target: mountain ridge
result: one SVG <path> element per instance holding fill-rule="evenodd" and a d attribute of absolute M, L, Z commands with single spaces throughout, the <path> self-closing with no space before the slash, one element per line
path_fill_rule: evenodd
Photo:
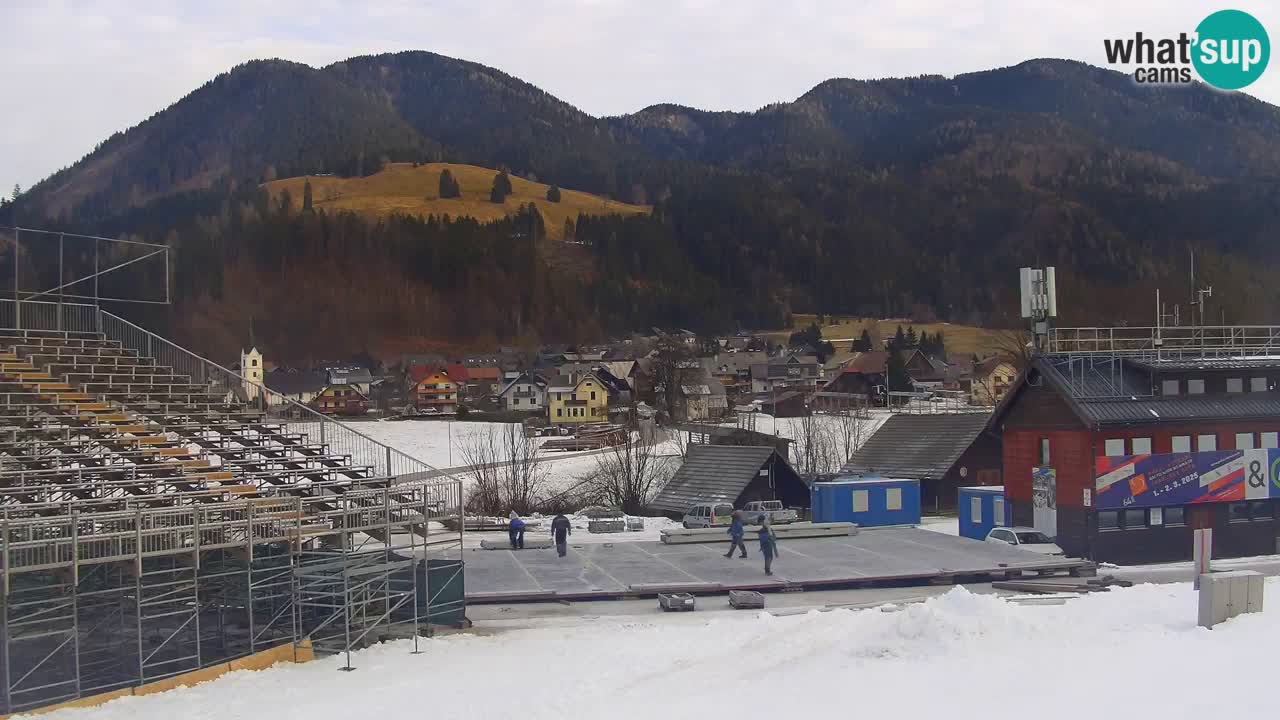
<path fill-rule="evenodd" d="M 596 117 L 504 71 L 423 51 L 354 57 L 319 68 L 279 60 L 245 63 L 215 78 L 130 130 L 113 135 L 85 159 L 39 183 L 0 213 L 0 220 L 174 240 L 195 256 L 231 271 L 257 252 L 243 237 L 270 241 L 274 233 L 301 233 L 298 261 L 324 274 L 327 243 L 311 237 L 335 222 L 358 244 L 392 233 L 400 262 L 426 262 L 411 250 L 414 236 L 448 244 L 482 233 L 497 253 L 505 227 L 485 231 L 460 222 L 355 230 L 357 220 L 295 218 L 263 197 L 259 186 L 277 178 L 313 175 L 368 176 L 389 162 L 471 164 L 655 209 L 650 217 L 579 219 L 570 278 L 539 249 L 529 272 L 507 267 L 500 281 L 534 283 L 518 321 L 490 333 L 498 340 L 519 336 L 569 340 L 661 323 L 712 329 L 785 324 L 789 312 L 934 316 L 963 322 L 1014 323 L 1013 275 L 1021 264 L 1057 264 L 1068 311 L 1086 324 L 1148 321 L 1149 294 L 1156 287 L 1187 295 L 1187 248 L 1195 248 L 1201 275 L 1227 288 L 1216 302 L 1236 320 L 1265 321 L 1280 305 L 1280 252 L 1271 240 L 1280 229 L 1280 109 L 1247 96 L 1193 87 L 1145 87 L 1114 71 L 1068 60 L 1040 59 L 974 73 L 866 80 L 832 77 L 792 100 L 749 111 L 706 111 L 673 103 L 655 103 L 627 115 Z M 449 254 L 447 266 L 472 278 L 461 286 L 435 271 L 404 267 L 404 293 L 427 293 L 444 307 L 508 296 L 490 273 Z M 192 268 L 190 297 L 215 298 L 221 291 Z M 264 278 L 282 259 L 271 254 L 245 271 Z M 386 333 L 407 303 L 383 310 Z M 466 335 L 468 327 L 443 324 L 439 332 Z"/>

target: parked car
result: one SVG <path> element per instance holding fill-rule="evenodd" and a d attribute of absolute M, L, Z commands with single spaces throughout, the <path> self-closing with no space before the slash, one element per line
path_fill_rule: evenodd
<path fill-rule="evenodd" d="M 1040 531 L 1027 527 L 1009 527 L 1007 528 L 993 528 L 986 537 L 986 542 L 1002 543 L 1014 546 L 1020 549 L 1047 555 L 1064 555 L 1062 549 L 1050 538 Z"/>
<path fill-rule="evenodd" d="M 772 500 L 770 501 L 755 501 L 747 503 L 743 511 L 744 522 L 755 524 L 761 524 L 763 514 L 769 514 L 772 524 L 787 524 L 799 521 L 799 515 L 796 510 L 783 507 L 782 501 Z"/>
<path fill-rule="evenodd" d="M 690 508 L 683 517 L 683 527 L 687 529 L 727 526 L 731 523 L 734 509 L 731 503 L 701 503 Z"/>

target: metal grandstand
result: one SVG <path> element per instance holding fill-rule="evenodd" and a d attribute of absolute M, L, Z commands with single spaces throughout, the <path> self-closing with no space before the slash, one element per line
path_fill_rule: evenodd
<path fill-rule="evenodd" d="M 150 682 L 290 644 L 324 653 L 346 653 L 380 639 L 428 635 L 433 625 L 463 623 L 461 484 L 435 469 L 279 395 L 101 308 L 97 277 L 68 280 L 60 261 L 56 284 L 23 291 L 17 268 L 37 263 L 22 246 L 27 232 L 0 228 L 0 256 L 13 263 L 13 298 L 0 301 L 0 668 L 0 713 L 15 712 Z M 87 303 L 65 291 L 92 279 L 94 290 Z M 106 238 L 57 235 L 59 250 L 69 237 L 97 245 L 117 242 Z M 143 243 L 130 244 L 148 257 L 167 254 Z M 38 233 L 36 243 L 47 247 L 54 236 Z"/>

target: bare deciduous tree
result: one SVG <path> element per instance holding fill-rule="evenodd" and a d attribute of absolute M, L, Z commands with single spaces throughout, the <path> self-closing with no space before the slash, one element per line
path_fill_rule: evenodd
<path fill-rule="evenodd" d="M 542 456 L 541 445 L 526 437 L 520 424 L 510 422 L 502 431 L 502 443 L 501 458 L 503 463 L 499 468 L 499 476 L 505 501 L 509 509 L 524 514 L 532 511 L 540 497 L 546 471 L 541 464 Z"/>
<path fill-rule="evenodd" d="M 467 502 L 468 511 L 495 515 L 501 515 L 512 510 L 522 514 L 531 512 L 539 500 L 544 484 L 545 470 L 542 466 L 541 446 L 525 436 L 521 424 L 511 423 L 501 428 L 491 425 L 483 430 L 465 437 L 460 444 L 460 450 L 466 466 L 461 472 L 472 481 Z"/>
<path fill-rule="evenodd" d="M 597 466 L 594 473 L 586 480 L 585 486 L 591 496 L 599 502 L 618 508 L 629 515 L 642 512 L 654 495 L 669 478 L 674 470 L 672 458 L 659 454 L 657 445 L 647 443 L 636 433 L 628 431 L 623 442 L 607 449 L 597 457 Z"/>
<path fill-rule="evenodd" d="M 500 515 L 504 511 L 501 484 L 498 472 L 498 445 L 495 427 L 490 426 L 483 432 L 478 432 L 463 438 L 459 444 L 460 453 L 466 465 L 461 473 L 472 481 L 467 496 L 466 507 L 469 512 L 493 515 Z"/>
<path fill-rule="evenodd" d="M 859 404 L 850 404 L 850 406 L 837 412 L 832 419 L 833 425 L 832 431 L 833 435 L 832 444 L 836 459 L 842 467 L 861 446 L 865 439 L 865 425 L 869 418 L 869 412 L 865 405 Z"/>

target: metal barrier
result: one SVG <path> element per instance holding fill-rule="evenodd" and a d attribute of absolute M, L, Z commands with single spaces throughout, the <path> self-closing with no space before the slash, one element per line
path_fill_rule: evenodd
<path fill-rule="evenodd" d="M 443 476 L 451 480 L 458 480 L 440 469 L 379 442 L 315 410 L 189 351 L 164 338 L 106 311 L 100 311 L 100 330 L 107 339 L 119 341 L 123 347 L 155 360 L 157 364 L 171 368 L 175 374 L 188 376 L 193 384 L 203 385 L 213 392 L 225 393 L 229 399 L 238 399 L 263 410 L 267 416 L 285 422 L 291 431 L 305 433 L 313 440 L 329 446 L 333 453 L 350 456 L 354 464 L 371 466 L 375 475 L 392 476 L 408 482 Z"/>
<path fill-rule="evenodd" d="M 64 303 L 47 301 L 0 299 L 0 328 L 36 331 L 53 331 L 67 333 L 89 333 L 97 331 L 98 308 L 93 305 L 78 303 Z"/>

